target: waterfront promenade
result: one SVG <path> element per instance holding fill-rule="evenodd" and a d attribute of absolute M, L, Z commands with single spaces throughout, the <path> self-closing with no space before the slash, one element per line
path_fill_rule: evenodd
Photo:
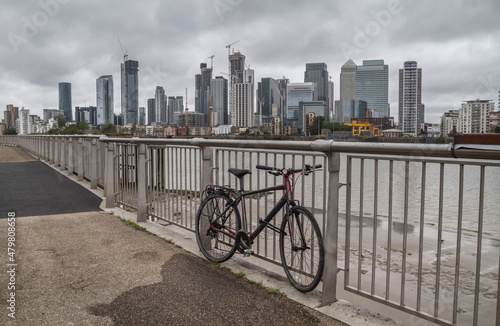
<path fill-rule="evenodd" d="M 269 293 L 265 287 L 236 276 L 238 263 L 228 265 L 232 270 L 216 266 L 190 252 L 179 235 L 170 243 L 153 234 L 139 230 L 125 224 L 117 215 L 126 213 L 101 210 L 100 190 L 91 191 L 83 184 L 78 184 L 42 162 L 14 147 L 0 146 L 0 212 L 0 240 L 2 271 L 0 278 L 1 325 L 140 325 L 144 324 L 183 325 L 240 325 L 245 324 L 268 325 L 344 325 L 335 319 L 281 295 Z M 8 219 L 9 212 L 15 212 L 15 265 L 14 283 L 6 271 L 9 263 L 7 245 Z M 11 291 L 15 293 L 15 319 L 8 316 L 7 301 Z M 255 270 L 247 278 L 254 279 L 267 277 Z M 149 223 L 153 230 L 165 228 Z M 9 282 L 16 288 L 6 292 Z"/>

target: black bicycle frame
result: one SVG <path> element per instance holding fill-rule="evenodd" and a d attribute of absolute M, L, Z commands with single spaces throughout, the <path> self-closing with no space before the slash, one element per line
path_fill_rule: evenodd
<path fill-rule="evenodd" d="M 260 221 L 260 223 L 254 231 L 250 235 L 250 239 L 252 242 L 269 223 L 285 205 L 289 202 L 288 195 L 284 195 L 277 203 L 273 208 L 268 214 L 265 219 Z M 241 200 L 242 208 L 242 230 L 246 233 L 248 233 L 247 227 L 248 227 L 246 216 L 245 203 L 243 197 L 251 196 L 252 195 L 272 191 L 277 191 L 285 189 L 285 185 L 280 185 L 272 187 L 242 193 L 238 199 L 236 205 Z"/>

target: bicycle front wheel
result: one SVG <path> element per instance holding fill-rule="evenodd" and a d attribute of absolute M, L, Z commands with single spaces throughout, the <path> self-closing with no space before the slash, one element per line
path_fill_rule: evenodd
<path fill-rule="evenodd" d="M 237 233 L 241 227 L 240 215 L 237 207 L 231 206 L 232 201 L 230 197 L 223 193 L 214 193 L 205 198 L 202 202 L 197 212 L 195 228 L 197 242 L 200 249 L 204 256 L 211 261 L 223 262 L 229 259 L 234 253 L 237 247 L 236 239 Z"/>
<path fill-rule="evenodd" d="M 304 207 L 300 206 L 295 206 L 291 208 L 291 214 L 285 214 L 282 222 L 280 236 L 280 253 L 283 267 L 289 280 L 295 288 L 302 292 L 308 292 L 314 289 L 320 281 L 322 276 L 324 264 L 324 247 L 320 229 L 311 212 Z"/>

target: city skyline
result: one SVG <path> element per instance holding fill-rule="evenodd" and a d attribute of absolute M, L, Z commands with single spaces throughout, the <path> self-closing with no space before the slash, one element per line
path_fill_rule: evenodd
<path fill-rule="evenodd" d="M 458 109 L 463 101 L 479 98 L 497 101 L 500 87 L 500 68 L 496 63 L 500 22 L 494 18 L 500 9 L 500 3 L 493 1 L 459 4 L 453 1 L 434 3 L 417 3 L 403 0 L 399 1 L 359 2 L 356 6 L 334 1 L 315 4 L 277 1 L 264 5 L 254 2 L 220 0 L 213 2 L 191 1 L 167 3 L 152 1 L 142 4 L 124 2 L 82 3 L 54 0 L 30 3 L 7 3 L 1 14 L 5 39 L 0 44 L 2 71 L 0 94 L 0 106 L 9 104 L 30 109 L 32 114 L 42 115 L 42 109 L 57 109 L 57 84 L 63 81 L 72 83 L 72 106 L 95 105 L 95 80 L 101 75 L 112 75 L 115 82 L 114 112 L 119 113 L 121 103 L 116 80 L 121 80 L 119 64 L 123 62 L 123 53 L 116 37 L 119 36 L 130 59 L 139 61 L 139 106 L 146 106 L 158 85 L 164 86 L 167 97 L 182 95 L 188 87 L 189 110 L 194 110 L 194 75 L 199 73 L 199 62 L 210 62 L 210 56 L 214 55 L 213 78 L 228 70 L 226 46 L 238 40 L 229 50 L 244 53 L 257 81 L 265 77 L 280 79 L 284 76 L 293 83 L 302 82 L 306 63 L 325 62 L 334 83 L 334 101 L 339 99 L 339 76 L 341 67 L 349 58 L 359 65 L 365 60 L 382 59 L 389 67 L 389 102 L 395 117 L 398 104 L 398 70 L 406 60 L 417 61 L 425 73 L 422 102 L 426 104 L 426 121 L 438 123 L 441 115 L 451 109 Z M 137 16 L 149 17 L 122 25 L 123 18 Z M 95 15 L 95 12 L 114 12 L 114 15 Z"/>

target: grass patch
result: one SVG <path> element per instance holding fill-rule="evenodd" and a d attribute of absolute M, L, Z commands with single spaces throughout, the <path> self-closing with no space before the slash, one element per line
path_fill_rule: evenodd
<path fill-rule="evenodd" d="M 143 227 L 132 221 L 121 218 L 122 221 L 127 225 L 133 227 L 138 230 L 148 232 L 146 233 L 151 234 L 151 232 L 147 231 L 147 229 Z"/>
<path fill-rule="evenodd" d="M 166 242 L 172 244 L 173 242 L 173 240 L 172 239 L 168 239 L 161 237 L 159 238 Z"/>
<path fill-rule="evenodd" d="M 261 281 L 250 281 L 253 283 L 261 287 L 263 287 L 263 282 Z"/>
<path fill-rule="evenodd" d="M 279 290 L 280 289 L 272 288 L 268 288 L 268 292 L 270 293 L 279 295 L 284 296 L 285 294 L 285 293 Z"/>
<path fill-rule="evenodd" d="M 211 261 L 212 264 L 216 266 L 220 266 L 220 263 L 216 261 Z"/>
<path fill-rule="evenodd" d="M 239 273 L 235 273 L 236 277 L 241 278 L 245 276 L 245 273 L 243 272 L 237 272 Z"/>
<path fill-rule="evenodd" d="M 230 270 L 230 268 L 226 266 L 220 266 L 221 269 L 226 270 Z"/>

